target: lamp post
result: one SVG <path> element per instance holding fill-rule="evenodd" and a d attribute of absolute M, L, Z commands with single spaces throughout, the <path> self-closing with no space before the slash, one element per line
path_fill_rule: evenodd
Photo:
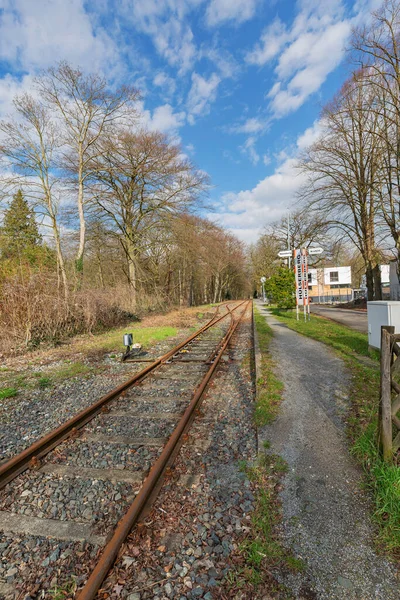
<path fill-rule="evenodd" d="M 263 300 L 264 304 L 266 302 L 265 291 L 265 287 L 266 277 L 262 276 L 260 279 L 262 286 L 262 290 Z"/>

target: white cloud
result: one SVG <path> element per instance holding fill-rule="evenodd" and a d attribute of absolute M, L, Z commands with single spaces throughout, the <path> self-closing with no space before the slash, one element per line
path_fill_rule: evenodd
<path fill-rule="evenodd" d="M 298 109 L 308 97 L 319 89 L 329 75 L 339 64 L 343 57 L 346 42 L 350 36 L 353 19 L 344 17 L 344 8 L 341 0 L 328 0 L 322 3 L 316 3 L 312 0 L 299 0 L 299 11 L 291 27 L 285 25 L 278 19 L 265 29 L 260 40 L 252 51 L 247 54 L 246 59 L 248 63 L 261 66 L 272 60 L 277 60 L 275 71 L 277 80 L 266 96 L 270 101 L 269 108 L 275 117 L 281 117 Z"/>
<path fill-rule="evenodd" d="M 288 34 L 285 26 L 280 19 L 277 19 L 263 31 L 260 40 L 256 45 L 253 51 L 246 54 L 246 61 L 250 64 L 254 64 L 259 66 L 263 65 L 276 56 L 280 51 L 288 40 Z"/>
<path fill-rule="evenodd" d="M 156 74 L 153 80 L 154 85 L 158 86 L 158 87 L 162 88 L 163 92 L 170 96 L 174 94 L 176 90 L 176 84 L 175 80 L 168 76 L 164 72 L 160 72 Z"/>
<path fill-rule="evenodd" d="M 248 156 L 253 165 L 257 165 L 260 159 L 260 157 L 255 148 L 256 138 L 253 136 L 249 136 L 251 137 L 248 137 L 243 146 L 239 147 L 241 151 Z"/>
<path fill-rule="evenodd" d="M 323 132 L 322 124 L 320 120 L 316 120 L 313 125 L 305 130 L 303 134 L 301 134 L 297 140 L 297 147 L 300 151 L 310 146 L 320 137 Z"/>
<path fill-rule="evenodd" d="M 33 82 L 33 76 L 27 75 L 19 79 L 7 73 L 0 81 L 0 118 L 4 118 L 8 116 L 13 116 L 15 111 L 13 105 L 13 100 L 15 96 L 28 92 L 32 95 L 36 91 L 32 88 Z"/>
<path fill-rule="evenodd" d="M 257 0 L 211 0 L 206 12 L 206 21 L 209 26 L 217 26 L 228 21 L 233 21 L 237 24 L 244 22 L 250 19 L 254 16 L 257 3 Z"/>
<path fill-rule="evenodd" d="M 163 133 L 167 133 L 177 137 L 179 128 L 185 124 L 186 118 L 186 113 L 182 111 L 175 113 L 171 105 L 167 104 L 159 106 L 154 109 L 153 113 L 149 110 L 144 109 L 143 102 L 139 108 L 143 124 L 151 131 L 159 131 Z"/>
<path fill-rule="evenodd" d="M 146 34 L 151 38 L 158 53 L 167 60 L 170 65 L 178 68 L 180 74 L 186 73 L 196 62 L 198 53 L 191 28 L 186 18 L 190 11 L 196 8 L 204 0 L 169 0 L 165 1 L 155 0 L 148 0 L 141 2 L 134 0 L 125 0 L 123 7 L 124 15 L 136 29 Z"/>
<path fill-rule="evenodd" d="M 221 80 L 219 76 L 214 73 L 207 79 L 196 73 L 192 73 L 192 85 L 189 93 L 187 102 L 188 110 L 190 114 L 189 121 L 193 125 L 196 116 L 203 116 L 208 114 L 210 110 L 210 104 L 216 99 L 217 89 Z"/>
<path fill-rule="evenodd" d="M 228 130 L 232 133 L 238 133 L 253 134 L 260 133 L 264 131 L 268 125 L 268 123 L 265 119 L 253 118 L 255 117 L 247 119 L 243 124 L 233 126 Z"/>
<path fill-rule="evenodd" d="M 225 193 L 222 197 L 222 207 L 216 215 L 221 225 L 228 228 L 242 240 L 248 242 L 255 242 L 265 226 L 281 218 L 296 202 L 296 194 L 300 187 L 306 181 L 306 176 L 301 175 L 297 169 L 297 160 L 296 156 L 305 146 L 314 141 L 320 126 L 318 121 L 298 137 L 295 148 L 291 154 L 284 151 L 276 158 L 281 161 L 272 174 L 259 181 L 254 188 L 235 193 L 231 192 Z M 269 163 L 269 157 L 264 155 L 263 160 L 265 165 Z"/>
<path fill-rule="evenodd" d="M 14 67 L 26 70 L 45 68 L 67 57 L 70 62 L 80 65 L 84 68 L 103 70 L 115 68 L 118 52 L 114 42 L 100 26 L 94 27 L 94 22 L 85 10 L 83 0 L 42 0 L 36 3 L 29 0 L 3 0 L 2 12 L 0 12 L 0 54 L 3 60 L 10 62 Z"/>

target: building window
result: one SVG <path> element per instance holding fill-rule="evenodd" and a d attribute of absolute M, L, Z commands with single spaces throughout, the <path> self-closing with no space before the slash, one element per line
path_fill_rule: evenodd
<path fill-rule="evenodd" d="M 339 281 L 339 275 L 338 271 L 333 271 L 335 272 L 330 272 L 330 282 L 333 283 L 338 283 Z"/>
<path fill-rule="evenodd" d="M 308 284 L 310 285 L 312 282 L 312 274 L 310 273 L 308 273 Z"/>
<path fill-rule="evenodd" d="M 311 285 L 309 285 L 308 288 L 311 292 L 312 290 L 313 289 Z"/>

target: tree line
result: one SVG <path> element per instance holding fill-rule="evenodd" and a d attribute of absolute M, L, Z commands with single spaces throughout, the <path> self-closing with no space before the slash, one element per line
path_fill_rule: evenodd
<path fill-rule="evenodd" d="M 0 121 L 1 209 L 0 232 L 0 336 L 31 343 L 35 340 L 110 324 L 110 314 L 117 320 L 153 307 L 207 303 L 242 296 L 246 290 L 246 259 L 243 245 L 226 231 L 199 215 L 209 187 L 208 177 L 193 165 L 175 140 L 159 132 L 146 129 L 140 118 L 139 91 L 129 86 L 113 87 L 99 74 L 86 74 L 63 61 L 35 78 L 33 91 L 14 97 L 14 116 Z"/>

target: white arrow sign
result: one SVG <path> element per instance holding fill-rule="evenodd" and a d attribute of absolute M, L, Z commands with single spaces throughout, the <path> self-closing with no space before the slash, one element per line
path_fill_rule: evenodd
<path fill-rule="evenodd" d="M 315 248 L 309 248 L 307 249 L 307 253 L 310 255 L 315 255 L 323 253 L 323 248 L 319 247 Z"/>
<path fill-rule="evenodd" d="M 286 257 L 290 257 L 292 256 L 292 252 L 291 250 L 288 250 L 284 251 L 280 251 L 278 254 L 278 256 L 283 258 Z"/>
<path fill-rule="evenodd" d="M 265 283 L 266 281 L 266 276 L 265 278 L 264 276 L 260 278 L 261 283 Z"/>

